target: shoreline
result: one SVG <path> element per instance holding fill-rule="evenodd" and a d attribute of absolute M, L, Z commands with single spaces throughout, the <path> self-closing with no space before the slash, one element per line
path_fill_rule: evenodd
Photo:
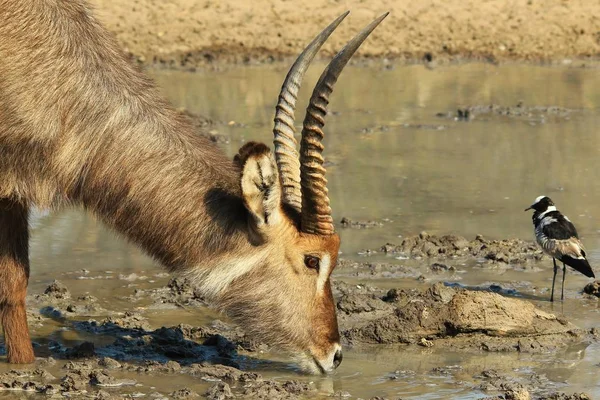
<path fill-rule="evenodd" d="M 216 57 L 206 50 L 200 50 L 197 55 L 190 56 L 179 54 L 162 55 L 149 61 L 130 52 L 128 54 L 131 60 L 141 68 L 151 71 L 181 71 L 185 72 L 210 71 L 220 71 L 238 68 L 252 68 L 259 67 L 288 68 L 294 61 L 297 55 L 257 54 L 221 53 Z M 596 69 L 600 68 L 600 57 L 576 59 L 567 58 L 554 60 L 508 59 L 499 61 L 484 57 L 475 57 L 469 58 L 460 56 L 445 58 L 440 58 L 432 61 L 422 58 L 408 58 L 404 56 L 390 57 L 369 57 L 356 55 L 348 62 L 349 66 L 361 68 L 372 68 L 383 70 L 421 65 L 428 69 L 432 69 L 473 64 L 483 64 L 495 66 L 518 65 L 525 65 L 552 68 L 569 68 Z M 323 55 L 315 57 L 313 64 L 325 64 L 330 62 L 332 57 Z M 202 54 L 209 54 L 209 57 L 203 57 Z"/>

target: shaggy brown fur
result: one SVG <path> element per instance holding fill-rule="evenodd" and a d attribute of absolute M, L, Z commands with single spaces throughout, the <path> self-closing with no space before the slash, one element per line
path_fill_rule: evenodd
<path fill-rule="evenodd" d="M 298 216 L 284 212 L 279 196 L 281 189 L 272 155 L 266 146 L 244 149 L 234 164 L 209 141 L 195 134 L 190 123 L 160 97 L 152 82 L 127 60 L 111 35 L 96 21 L 82 0 L 0 0 L 0 307 L 10 362 L 32 362 L 33 354 L 28 336 L 24 305 L 28 273 L 27 248 L 27 206 L 47 207 L 73 204 L 86 208 L 165 265 L 169 270 L 188 273 L 201 281 L 207 293 L 253 332 L 324 361 L 338 340 L 335 312 L 328 280 L 340 246 L 336 235 L 324 238 L 299 233 Z M 310 253 L 319 257 L 328 254 L 333 264 L 324 277 L 304 266 L 304 256 Z M 328 281 L 321 293 L 315 289 L 318 278 Z"/>

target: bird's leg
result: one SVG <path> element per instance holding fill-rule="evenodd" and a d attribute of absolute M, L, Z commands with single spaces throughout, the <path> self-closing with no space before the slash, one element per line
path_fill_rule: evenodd
<path fill-rule="evenodd" d="M 566 266 L 564 262 L 563 263 L 563 275 L 562 279 L 561 296 L 561 301 L 565 300 L 564 299 L 564 286 L 566 270 Z"/>
<path fill-rule="evenodd" d="M 554 257 L 553 258 L 554 272 L 553 279 L 551 295 L 551 297 L 550 301 L 553 302 L 554 293 L 555 281 L 558 268 L 556 264 L 556 261 Z"/>

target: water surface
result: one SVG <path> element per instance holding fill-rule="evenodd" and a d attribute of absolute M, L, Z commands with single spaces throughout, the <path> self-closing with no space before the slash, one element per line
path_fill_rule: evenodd
<path fill-rule="evenodd" d="M 339 80 L 332 97 L 325 132 L 327 175 L 334 218 L 370 219 L 383 222 L 383 226 L 365 230 L 341 229 L 343 257 L 362 258 L 358 253 L 424 230 L 438 234 L 456 233 L 471 239 L 478 233 L 490 238 L 532 238 L 531 214 L 522 212 L 540 194 L 548 195 L 575 224 L 588 250 L 592 265 L 600 265 L 600 185 L 596 184 L 599 169 L 600 75 L 594 70 L 514 65 L 500 66 L 471 64 L 428 69 L 417 65 L 386 70 L 349 67 Z M 548 387 L 569 392 L 582 391 L 600 397 L 599 345 L 547 355 L 453 353 L 438 349 L 373 347 L 346 350 L 345 361 L 335 376 L 327 378 L 300 377 L 292 370 L 275 370 L 266 363 L 255 366 L 265 376 L 289 379 L 303 379 L 314 382 L 325 393 L 342 389 L 360 397 L 380 395 L 422 399 L 479 398 L 485 395 L 470 383 L 473 375 L 489 368 L 512 370 L 516 377 L 536 373 L 546 377 Z M 56 276 L 67 284 L 74 294 L 92 293 L 114 309 L 133 307 L 124 298 L 138 285 L 157 286 L 167 281 L 159 267 L 135 248 L 107 230 L 91 216 L 72 210 L 52 215 L 38 214 L 33 222 L 32 247 L 32 291 L 38 291 Z M 156 72 L 152 73 L 165 94 L 175 105 L 219 121 L 213 128 L 231 139 L 222 147 L 231 157 L 246 140 L 271 141 L 274 106 L 285 68 L 260 67 L 206 73 Z M 531 281 L 530 295 L 539 297 L 535 305 L 566 316 L 579 326 L 600 326 L 600 312 L 596 301 L 584 300 L 579 293 L 587 281 L 582 275 L 570 274 L 567 279 L 567 302 L 552 306 L 546 301 L 551 280 L 551 263 L 542 264 L 532 272 L 498 270 L 476 271 L 467 263 L 452 279 L 468 285 Z M 558 106 L 570 109 L 568 117 L 519 117 L 483 115 L 467 122 L 436 116 L 468 105 L 495 104 L 510 106 L 520 102 L 527 106 Z M 157 311 L 152 314 L 155 325 L 200 324 L 214 315 L 203 310 L 189 310 L 175 314 Z M 299 102 L 297 116 L 299 128 L 308 96 L 323 66 L 318 64 L 309 71 Z M 206 384 L 183 377 L 165 380 L 166 387 L 189 386 L 201 393 Z M 371 282 L 386 287 L 426 287 L 412 278 Z M 147 282 L 131 284 L 115 277 L 132 273 L 149 275 Z M 449 376 L 430 372 L 434 367 L 459 365 L 463 369 Z M 88 280 L 76 279 L 83 268 L 104 279 Z M 386 262 L 399 263 L 407 262 L 389 257 Z M 278 354 L 266 354 L 265 358 L 277 358 Z"/>

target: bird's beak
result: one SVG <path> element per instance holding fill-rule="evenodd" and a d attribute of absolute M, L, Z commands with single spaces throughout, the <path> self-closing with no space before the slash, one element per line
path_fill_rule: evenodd
<path fill-rule="evenodd" d="M 524 210 L 525 211 L 527 211 L 532 209 L 532 206 L 529 207 Z"/>

